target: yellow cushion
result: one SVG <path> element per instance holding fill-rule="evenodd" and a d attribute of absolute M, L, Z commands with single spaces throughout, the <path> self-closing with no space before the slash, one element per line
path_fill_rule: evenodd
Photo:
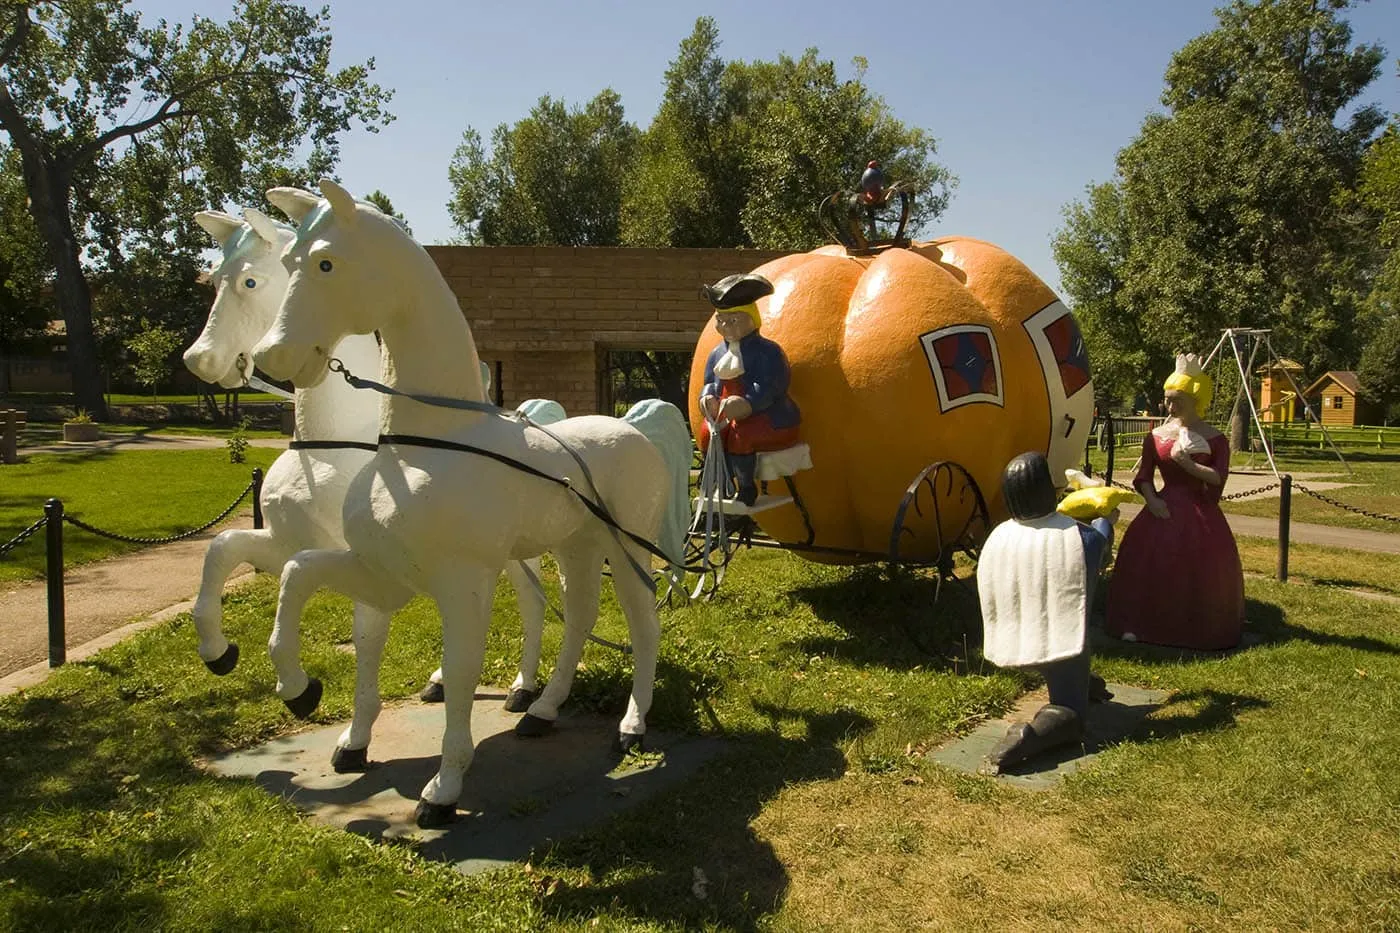
<path fill-rule="evenodd" d="M 1060 501 L 1056 509 L 1061 513 L 1079 520 L 1087 521 L 1108 515 L 1122 504 L 1140 498 L 1136 493 L 1118 488 L 1103 486 L 1082 489 L 1072 492 Z"/>

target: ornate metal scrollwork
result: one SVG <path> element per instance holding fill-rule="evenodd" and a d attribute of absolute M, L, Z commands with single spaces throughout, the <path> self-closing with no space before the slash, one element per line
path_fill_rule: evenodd
<path fill-rule="evenodd" d="M 856 191 L 838 191 L 821 202 L 818 209 L 819 222 L 828 236 L 840 243 L 852 254 L 864 254 L 890 246 L 905 247 L 909 245 L 905 232 L 914 202 L 914 189 L 911 183 L 900 181 L 889 183 L 878 162 L 870 161 Z M 896 226 L 893 237 L 880 238 L 880 224 Z M 897 203 L 899 212 L 897 218 L 888 211 Z"/>

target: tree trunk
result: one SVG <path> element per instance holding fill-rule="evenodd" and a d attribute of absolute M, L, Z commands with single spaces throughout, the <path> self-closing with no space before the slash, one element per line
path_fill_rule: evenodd
<path fill-rule="evenodd" d="M 1233 409 L 1230 421 L 1230 446 L 1233 451 L 1246 451 L 1249 445 L 1248 438 L 1251 415 L 1251 401 L 1246 397 L 1242 395 L 1237 401 Z"/>
<path fill-rule="evenodd" d="M 81 263 L 79 246 L 71 222 L 68 181 L 56 167 L 46 163 L 32 170 L 28 159 L 23 159 L 30 195 L 30 210 L 45 244 L 55 272 L 54 295 L 65 319 L 68 360 L 72 376 L 76 406 L 85 410 L 97 421 L 107 420 L 107 412 L 98 363 L 92 319 L 91 293 Z"/>

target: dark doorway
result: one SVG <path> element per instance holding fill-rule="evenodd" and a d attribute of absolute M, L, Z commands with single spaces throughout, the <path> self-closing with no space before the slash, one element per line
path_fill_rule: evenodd
<path fill-rule="evenodd" d="M 600 349 L 599 370 L 599 411 L 619 418 L 636 402 L 649 398 L 659 398 L 677 406 L 688 419 L 687 391 L 692 354 L 691 350 L 619 349 Z"/>

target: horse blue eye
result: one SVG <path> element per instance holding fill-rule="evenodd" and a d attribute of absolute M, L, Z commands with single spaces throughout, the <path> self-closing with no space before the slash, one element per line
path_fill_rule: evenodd
<path fill-rule="evenodd" d="M 320 261 L 319 266 L 320 270 L 324 272 L 330 272 L 334 266 L 329 259 Z"/>
<path fill-rule="evenodd" d="M 246 279 L 244 283 L 246 288 L 250 289 L 254 289 L 256 285 L 256 280 L 250 277 Z"/>

